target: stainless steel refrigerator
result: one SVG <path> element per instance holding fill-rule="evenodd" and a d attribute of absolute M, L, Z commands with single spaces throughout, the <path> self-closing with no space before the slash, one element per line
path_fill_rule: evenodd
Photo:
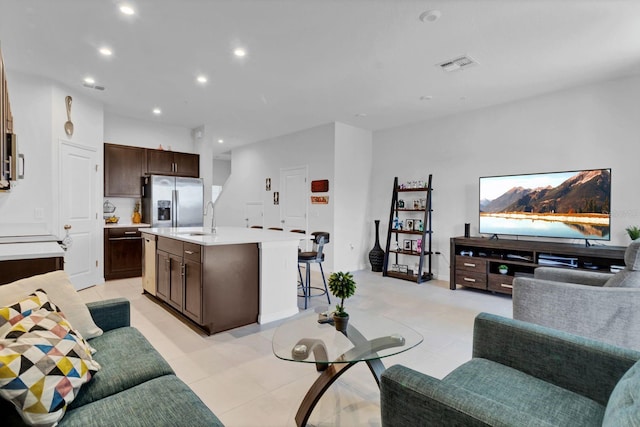
<path fill-rule="evenodd" d="M 152 175 L 142 178 L 143 184 L 142 211 L 144 222 L 150 223 L 152 227 L 190 227 L 203 225 L 203 208 L 204 188 L 202 179 L 196 178 L 179 177 L 156 175 Z"/>

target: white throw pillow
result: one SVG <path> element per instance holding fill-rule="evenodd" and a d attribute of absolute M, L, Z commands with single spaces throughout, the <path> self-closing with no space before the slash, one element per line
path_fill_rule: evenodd
<path fill-rule="evenodd" d="M 64 271 L 60 270 L 19 280 L 5 285 L 0 286 L 0 306 L 5 306 L 9 305 L 27 297 L 38 289 L 43 289 L 47 294 L 50 300 L 57 306 L 67 319 L 80 333 L 85 339 L 89 339 L 102 335 L 103 332 L 94 322 L 88 309 L 69 280 L 68 276 Z"/>

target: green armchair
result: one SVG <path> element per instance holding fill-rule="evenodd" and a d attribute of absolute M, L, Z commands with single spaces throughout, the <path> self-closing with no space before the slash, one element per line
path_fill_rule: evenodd
<path fill-rule="evenodd" d="M 410 426 L 619 426 L 635 425 L 640 418 L 640 403 L 635 399 L 640 382 L 640 352 L 613 346 L 597 341 L 533 324 L 483 313 L 474 320 L 473 358 L 440 380 L 399 365 L 392 366 L 381 375 L 381 403 L 382 425 L 395 427 Z"/>

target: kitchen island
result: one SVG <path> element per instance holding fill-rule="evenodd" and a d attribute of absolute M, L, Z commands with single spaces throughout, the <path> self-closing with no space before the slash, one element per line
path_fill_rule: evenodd
<path fill-rule="evenodd" d="M 22 239 L 18 237 L 14 238 L 16 241 L 6 243 L 0 240 L 0 285 L 8 283 L 35 275 L 64 269 L 64 251 L 53 236 L 34 236 L 31 238 L 27 237 Z"/>
<path fill-rule="evenodd" d="M 140 230 L 145 238 L 153 237 L 155 241 L 155 257 L 144 254 L 145 265 L 143 271 L 155 270 L 155 290 L 145 286 L 145 291 L 162 301 L 209 333 L 214 333 L 252 323 L 267 323 L 297 314 L 297 252 L 301 234 L 287 232 L 233 227 L 217 227 L 215 234 L 207 227 L 162 228 L 144 228 Z M 155 260 L 155 266 L 148 265 L 150 260 Z"/>

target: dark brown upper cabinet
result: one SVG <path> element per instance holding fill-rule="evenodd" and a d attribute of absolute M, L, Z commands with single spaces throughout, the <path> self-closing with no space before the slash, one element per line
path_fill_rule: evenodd
<path fill-rule="evenodd" d="M 145 149 L 143 148 L 118 145 L 104 143 L 104 197 L 141 197 L 141 178 L 145 172 Z"/>
<path fill-rule="evenodd" d="M 199 177 L 199 155 L 195 154 L 183 153 L 159 150 L 147 149 L 146 155 L 147 167 L 147 174 L 155 174 L 179 176 L 190 177 Z"/>

